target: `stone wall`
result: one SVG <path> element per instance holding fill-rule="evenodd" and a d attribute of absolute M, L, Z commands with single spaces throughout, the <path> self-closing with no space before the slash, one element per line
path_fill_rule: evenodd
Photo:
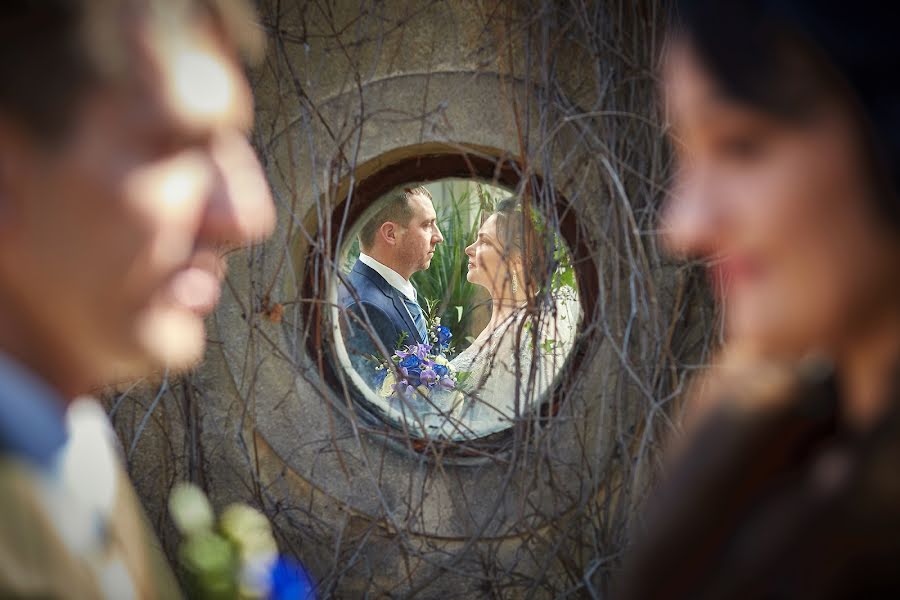
<path fill-rule="evenodd" d="M 176 545 L 163 505 L 172 481 L 191 478 L 207 489 L 217 507 L 239 499 L 262 507 L 274 520 L 283 549 L 299 556 L 319 582 L 322 596 L 509 597 L 601 593 L 627 541 L 631 515 L 654 471 L 654 458 L 689 361 L 696 361 L 706 348 L 707 304 L 690 273 L 667 263 L 653 239 L 654 214 L 664 192 L 668 155 L 654 95 L 653 65 L 661 40 L 662 19 L 653 2 L 568 3 L 415 1 L 307 3 L 269 0 L 260 9 L 269 40 L 268 59 L 251 72 L 258 107 L 254 140 L 271 179 L 279 210 L 279 228 L 268 243 L 233 255 L 222 304 L 209 321 L 209 348 L 205 362 L 190 374 L 167 376 L 109 396 L 109 404 L 141 496 L 170 553 Z M 471 449 L 463 460 L 439 445 L 423 448 L 360 414 L 347 379 L 329 369 L 329 331 L 326 289 L 335 269 L 335 240 L 372 198 L 369 193 L 400 164 L 419 182 L 441 176 L 432 167 L 408 167 L 416 156 L 465 155 L 473 162 L 506 165 L 505 177 L 530 183 L 535 206 L 561 223 L 582 275 L 580 293 L 588 301 L 575 359 L 557 391 L 553 409 L 539 418 L 526 418 L 494 446 Z M 491 178 L 482 168 L 469 174 Z"/>

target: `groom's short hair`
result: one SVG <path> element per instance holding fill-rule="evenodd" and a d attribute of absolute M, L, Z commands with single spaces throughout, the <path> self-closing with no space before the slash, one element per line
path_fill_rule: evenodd
<path fill-rule="evenodd" d="M 93 88 L 130 72 L 133 63 L 126 24 L 137 22 L 147 23 L 160 32 L 189 26 L 201 19 L 210 19 L 214 27 L 247 58 L 255 61 L 261 57 L 265 42 L 258 27 L 254 26 L 255 11 L 247 0 L 0 0 L 0 113 L 43 142 L 51 144 L 65 137 L 71 126 L 82 96 Z"/>
<path fill-rule="evenodd" d="M 388 221 L 407 226 L 413 217 L 413 210 L 410 204 L 410 199 L 414 196 L 423 196 L 429 200 L 433 200 L 431 194 L 423 185 L 411 188 L 405 188 L 392 194 L 386 199 L 381 201 L 382 205 L 378 210 L 362 227 L 358 235 L 360 246 L 363 250 L 371 249 L 374 244 L 377 233 L 381 226 Z"/>

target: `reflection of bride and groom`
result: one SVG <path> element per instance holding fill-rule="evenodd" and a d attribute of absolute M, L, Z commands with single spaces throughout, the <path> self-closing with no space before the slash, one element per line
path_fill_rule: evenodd
<path fill-rule="evenodd" d="M 574 291 L 567 288 L 564 293 L 547 294 L 540 292 L 542 280 L 549 280 L 543 257 L 546 242 L 539 238 L 530 218 L 524 218 L 519 203 L 512 198 L 500 202 L 481 226 L 475 240 L 464 250 L 468 258 L 467 282 L 487 289 L 491 300 L 490 320 L 472 343 L 449 362 L 456 371 L 469 374 L 464 384 L 452 391 L 406 398 L 392 397 L 386 409 L 395 418 L 424 433 L 452 438 L 479 437 L 504 428 L 538 402 L 560 368 L 572 344 L 578 312 Z M 429 343 L 427 319 L 410 278 L 415 272 L 429 268 L 435 249 L 443 240 L 430 192 L 421 186 L 392 195 L 363 226 L 359 234 L 361 252 L 342 290 L 340 301 L 346 316 L 342 324 L 346 348 L 356 371 L 378 389 L 385 370 L 374 371 L 372 357 L 390 357 L 402 344 Z"/>

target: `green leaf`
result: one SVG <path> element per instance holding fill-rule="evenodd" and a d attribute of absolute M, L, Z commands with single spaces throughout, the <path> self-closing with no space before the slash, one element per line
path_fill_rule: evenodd
<path fill-rule="evenodd" d="M 404 345 L 406 340 L 409 336 L 409 333 L 406 331 L 402 331 L 398 337 L 398 339 L 396 343 L 395 348 L 400 348 Z"/>

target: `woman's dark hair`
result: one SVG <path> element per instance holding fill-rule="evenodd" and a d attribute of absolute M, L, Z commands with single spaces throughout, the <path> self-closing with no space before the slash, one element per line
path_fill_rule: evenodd
<path fill-rule="evenodd" d="M 846 95 L 859 117 L 863 135 L 867 138 L 876 187 L 876 199 L 884 215 L 900 228 L 900 205 L 897 194 L 900 185 L 900 79 L 896 75 L 900 66 L 900 39 L 896 27 L 891 4 L 872 0 L 837 1 L 809 0 L 678 0 L 676 8 L 676 38 L 684 37 L 705 67 L 729 97 L 785 119 L 798 120 L 812 113 L 818 99 L 836 93 Z"/>
<path fill-rule="evenodd" d="M 544 283 L 543 279 L 546 275 L 544 246 L 535 229 L 532 219 L 524 214 L 519 199 L 515 197 L 509 197 L 498 202 L 493 213 L 497 218 L 497 232 L 499 240 L 507 254 L 516 254 L 521 256 L 526 274 L 530 277 L 535 290 L 541 288 Z"/>

